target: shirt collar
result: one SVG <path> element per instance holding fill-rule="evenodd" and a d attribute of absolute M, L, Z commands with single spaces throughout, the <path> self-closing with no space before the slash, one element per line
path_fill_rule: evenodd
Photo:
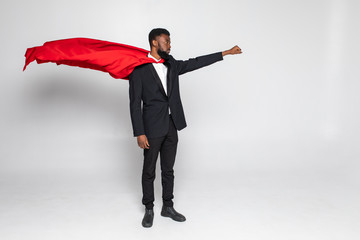
<path fill-rule="evenodd" d="M 149 58 L 153 58 L 154 60 L 158 62 L 161 61 L 161 58 L 158 60 L 150 54 L 150 53 L 149 51 L 148 56 Z"/>

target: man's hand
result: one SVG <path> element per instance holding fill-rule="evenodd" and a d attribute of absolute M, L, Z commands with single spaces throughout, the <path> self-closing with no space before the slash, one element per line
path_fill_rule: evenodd
<path fill-rule="evenodd" d="M 146 136 L 147 135 L 141 135 L 137 136 L 137 141 L 140 148 L 145 149 L 149 149 L 149 145 L 150 146 L 148 142 L 148 140 Z"/>
<path fill-rule="evenodd" d="M 223 57 L 224 56 L 229 54 L 233 55 L 234 54 L 241 54 L 242 52 L 242 51 L 237 45 L 232 48 L 228 50 L 222 52 Z"/>

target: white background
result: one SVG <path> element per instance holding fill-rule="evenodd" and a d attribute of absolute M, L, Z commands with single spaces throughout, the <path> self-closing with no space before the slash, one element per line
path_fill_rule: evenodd
<path fill-rule="evenodd" d="M 359 2 L 354 0 L 250 1 L 241 0 L 203 1 L 153 1 L 149 0 L 133 1 L 57 1 L 49 0 L 17 1 L 0 2 L 1 49 L 0 112 L 0 235 L 3 239 L 197 239 L 205 237 L 251 239 L 360 239 L 359 156 L 360 87 L 359 78 L 360 30 Z M 157 171 L 154 227 L 144 230 L 141 225 L 142 214 L 140 177 L 142 166 L 142 152 L 133 136 L 130 119 L 127 80 L 112 79 L 107 73 L 50 63 L 38 65 L 34 62 L 22 73 L 26 48 L 42 45 L 46 41 L 76 37 L 85 37 L 123 43 L 148 49 L 148 32 L 155 27 L 165 27 L 171 32 L 172 54 L 176 59 L 185 59 L 228 49 L 237 44 L 242 48 L 244 54 L 225 57 L 223 61 L 180 77 L 181 91 L 188 127 L 179 132 L 179 144 L 175 170 L 175 208 L 187 217 L 187 222 L 179 223 L 160 217 L 161 199 L 160 171 Z"/>

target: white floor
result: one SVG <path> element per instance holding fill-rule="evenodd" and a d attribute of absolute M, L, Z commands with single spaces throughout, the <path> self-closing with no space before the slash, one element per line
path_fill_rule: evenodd
<path fill-rule="evenodd" d="M 160 180 L 156 178 L 156 194 L 154 226 L 148 230 L 140 226 L 144 208 L 141 204 L 141 182 L 132 181 L 139 176 L 133 176 L 131 181 L 125 182 L 120 178 L 106 177 L 98 175 L 89 176 L 55 175 L 50 176 L 42 175 L 2 176 L 0 180 L 0 238 L 5 240 L 56 239 L 70 240 L 113 239 L 203 239 L 208 236 L 214 239 L 246 239 L 327 240 L 343 240 L 360 239 L 360 200 L 359 183 L 354 175 L 338 174 L 313 170 L 312 172 L 300 171 L 296 173 L 272 172 L 254 172 L 231 174 L 203 173 L 199 176 L 188 176 L 185 180 L 183 174 L 176 175 L 175 196 L 175 209 L 187 216 L 187 221 L 182 224 L 160 216 L 161 202 Z"/>

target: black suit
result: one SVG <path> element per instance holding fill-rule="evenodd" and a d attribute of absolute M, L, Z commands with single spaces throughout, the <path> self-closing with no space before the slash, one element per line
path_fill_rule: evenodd
<path fill-rule="evenodd" d="M 129 77 L 129 84 L 130 110 L 134 136 L 146 135 L 149 141 L 150 149 L 144 149 L 144 163 L 142 179 L 143 189 L 143 203 L 148 208 L 152 208 L 154 199 L 153 192 L 153 182 L 155 178 L 155 163 L 160 151 L 162 175 L 164 205 L 172 206 L 173 178 L 173 167 L 175 159 L 177 143 L 177 131 L 186 127 L 186 122 L 180 96 L 179 85 L 179 75 L 192 71 L 219 61 L 223 59 L 222 53 L 219 52 L 183 61 L 175 60 L 170 54 L 170 59 L 164 63 L 168 67 L 167 80 L 167 95 L 165 92 L 160 79 L 153 65 L 151 64 L 146 64 L 136 67 Z M 171 112 L 171 116 L 169 116 L 169 107 Z"/>

